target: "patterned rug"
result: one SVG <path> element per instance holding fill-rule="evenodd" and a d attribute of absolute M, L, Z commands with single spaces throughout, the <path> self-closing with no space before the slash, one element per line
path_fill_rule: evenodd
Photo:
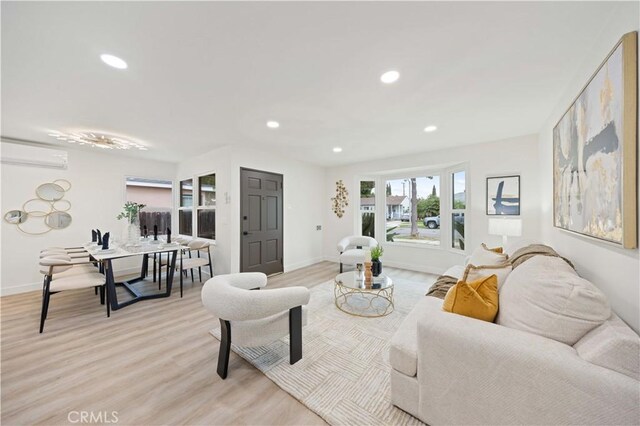
<path fill-rule="evenodd" d="M 333 280 L 311 288 L 311 298 L 308 307 L 308 324 L 303 331 L 303 359 L 291 366 L 288 361 L 289 349 L 288 336 L 267 346 L 254 348 L 240 348 L 232 345 L 232 350 L 251 363 L 275 383 L 329 423 L 333 425 L 423 425 L 419 420 L 392 405 L 390 401 L 390 367 L 388 353 L 390 339 L 404 318 L 434 281 L 418 283 L 394 278 L 394 312 L 382 318 L 363 318 L 347 314 L 337 309 L 334 303 Z M 210 331 L 219 340 L 220 328 Z"/>

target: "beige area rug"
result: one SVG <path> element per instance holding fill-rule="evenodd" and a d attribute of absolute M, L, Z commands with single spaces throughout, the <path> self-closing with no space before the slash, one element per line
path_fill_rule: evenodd
<path fill-rule="evenodd" d="M 289 351 L 288 336 L 267 346 L 254 348 L 240 348 L 232 345 L 233 350 L 260 370 L 275 383 L 329 423 L 333 425 L 422 425 L 419 420 L 392 405 L 390 397 L 390 368 L 388 351 L 390 339 L 407 314 L 424 295 L 433 282 L 413 282 L 396 278 L 394 293 L 395 310 L 387 316 L 379 318 L 363 318 L 347 314 L 337 309 L 334 303 L 333 280 L 311 288 L 311 299 L 308 308 L 308 324 L 303 331 L 303 359 L 291 366 L 288 359 Z M 210 331 L 219 340 L 220 328 Z"/>

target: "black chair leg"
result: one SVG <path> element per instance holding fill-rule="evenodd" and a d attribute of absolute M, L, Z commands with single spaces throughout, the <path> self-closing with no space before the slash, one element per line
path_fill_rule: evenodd
<path fill-rule="evenodd" d="M 190 269 L 190 271 L 192 283 L 194 282 L 194 278 L 193 269 Z"/>
<path fill-rule="evenodd" d="M 201 267 L 198 267 L 199 277 L 200 282 L 202 282 L 202 274 Z"/>
<path fill-rule="evenodd" d="M 153 259 L 153 282 L 157 281 L 156 280 L 156 255 L 154 252 Z"/>
<path fill-rule="evenodd" d="M 101 305 L 104 305 L 105 303 L 105 288 L 104 286 L 100 286 L 100 291 L 99 289 L 100 295 L 100 301 Z"/>
<path fill-rule="evenodd" d="M 220 347 L 218 361 L 217 371 L 219 375 L 222 379 L 226 379 L 228 371 L 229 358 L 230 354 L 231 340 L 231 333 L 230 322 L 222 319 L 220 319 L 221 329 L 221 334 Z"/>
<path fill-rule="evenodd" d="M 180 296 L 182 299 L 183 295 L 183 275 L 181 272 L 180 277 Z"/>
<path fill-rule="evenodd" d="M 302 358 L 302 306 L 298 306 L 289 310 L 289 323 L 290 345 L 290 364 L 294 364 Z"/>
<path fill-rule="evenodd" d="M 210 260 L 209 266 L 210 272 L 210 278 L 213 278 L 213 270 L 212 265 Z"/>
<path fill-rule="evenodd" d="M 343 271 L 343 265 L 344 264 L 340 263 L 340 273 L 344 272 Z"/>
<path fill-rule="evenodd" d="M 107 316 L 109 319 L 110 315 L 110 304 L 108 292 L 106 288 L 106 284 L 103 286 L 102 287 L 105 294 L 106 303 L 107 311 Z"/>
<path fill-rule="evenodd" d="M 97 295 L 98 293 L 98 286 L 95 286 L 94 289 L 94 294 Z"/>
<path fill-rule="evenodd" d="M 50 298 L 49 285 L 47 284 L 44 291 L 42 303 L 42 307 L 40 324 L 39 333 L 43 333 L 44 325 L 48 312 L 49 302 Z"/>

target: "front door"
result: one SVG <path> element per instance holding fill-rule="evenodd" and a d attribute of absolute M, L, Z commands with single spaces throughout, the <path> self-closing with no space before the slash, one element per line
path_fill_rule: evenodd
<path fill-rule="evenodd" d="M 283 175 L 241 168 L 241 272 L 262 272 L 269 275 L 283 272 Z"/>

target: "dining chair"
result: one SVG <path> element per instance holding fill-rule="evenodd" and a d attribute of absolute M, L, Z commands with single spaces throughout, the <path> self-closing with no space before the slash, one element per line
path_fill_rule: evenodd
<path fill-rule="evenodd" d="M 194 269 L 198 267 L 199 279 L 202 282 L 202 267 L 209 266 L 209 273 L 210 277 L 213 277 L 213 266 L 211 256 L 211 243 L 203 239 L 195 239 L 188 242 L 185 249 L 181 254 L 179 261 L 176 265 L 176 267 L 180 272 L 180 294 L 183 298 L 183 273 L 190 271 L 192 283 L 194 281 Z M 189 256 L 185 259 L 185 252 Z"/>
<path fill-rule="evenodd" d="M 60 254 L 47 256 L 39 260 L 40 272 L 44 275 L 41 316 L 39 333 L 42 333 L 44 329 L 44 324 L 47 317 L 50 299 L 51 295 L 63 291 L 95 287 L 100 287 L 101 299 L 106 305 L 107 311 L 107 317 L 110 317 L 110 307 L 108 297 L 108 293 L 105 288 L 105 276 L 97 271 L 93 266 L 92 262 L 88 261 L 83 263 L 75 262 L 68 256 Z"/>
<path fill-rule="evenodd" d="M 305 305 L 309 304 L 310 294 L 308 288 L 301 286 L 262 290 L 267 284 L 267 276 L 262 273 L 237 273 L 239 274 L 219 275 L 210 279 L 204 284 L 201 294 L 203 305 L 220 320 L 221 334 L 217 371 L 222 379 L 227 378 L 231 341 L 237 346 L 252 347 L 267 345 L 289 334 L 290 337 L 289 363 L 294 364 L 302 358 L 302 328 L 307 322 L 307 315 Z"/>

